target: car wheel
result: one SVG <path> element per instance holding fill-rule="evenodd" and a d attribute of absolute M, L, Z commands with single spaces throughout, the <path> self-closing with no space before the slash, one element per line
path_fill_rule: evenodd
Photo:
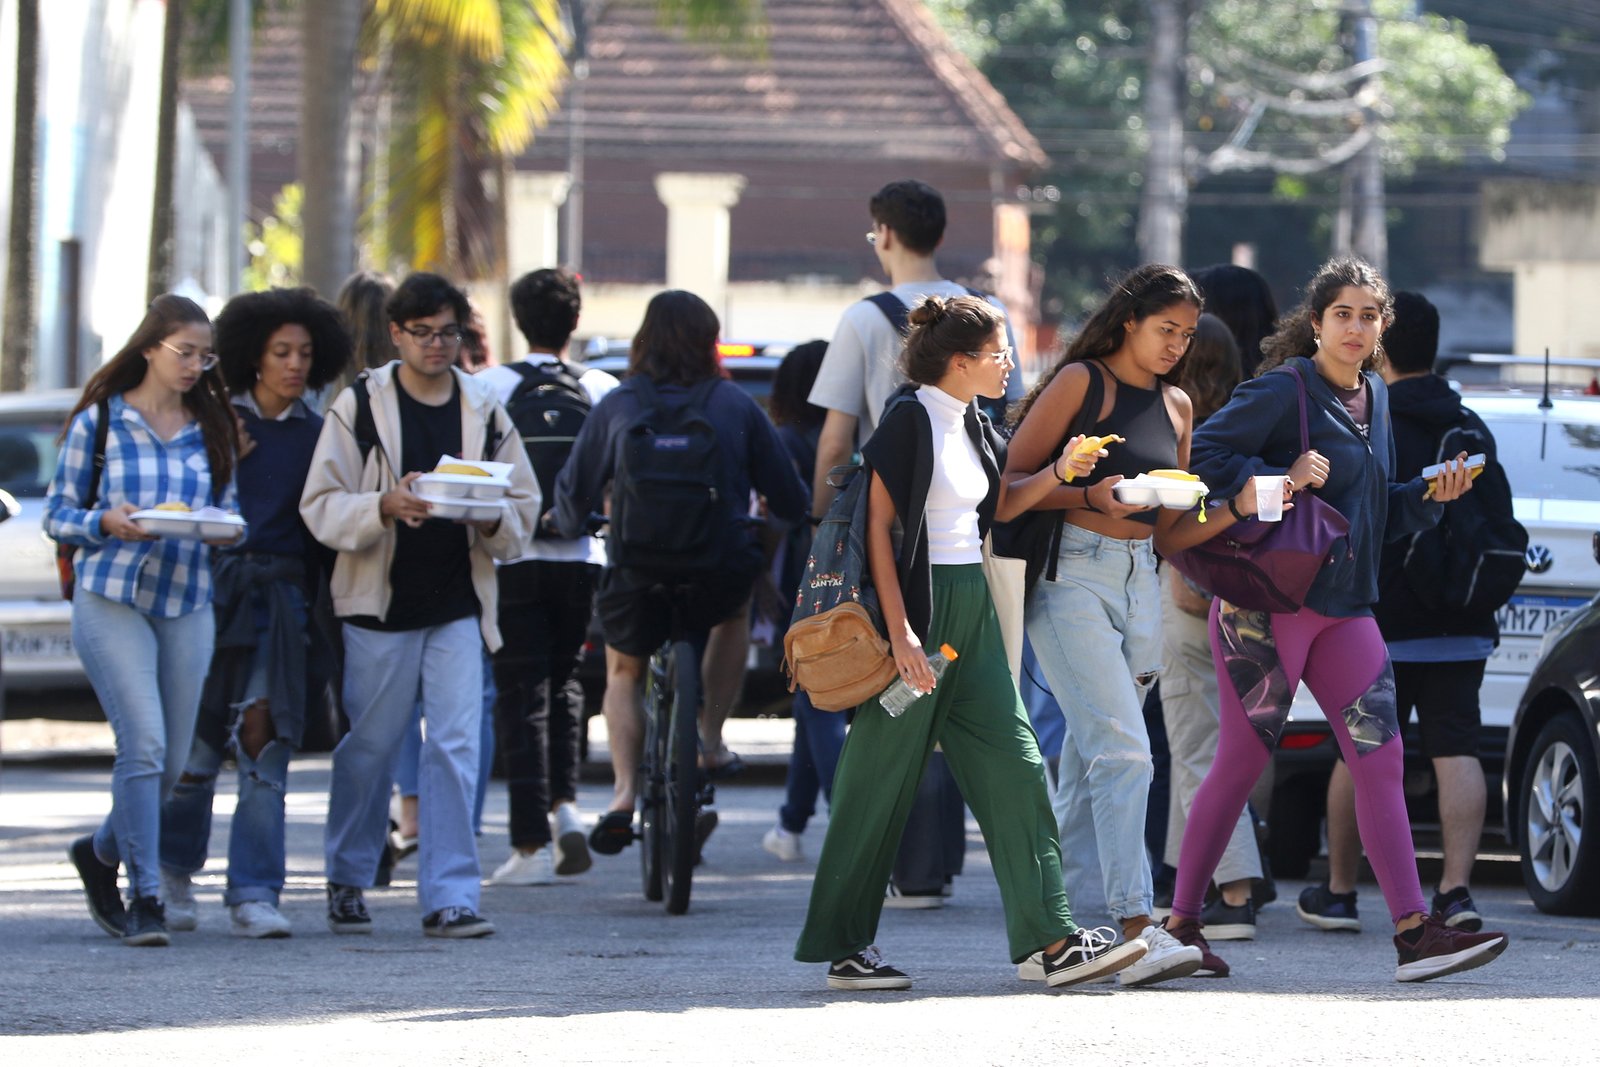
<path fill-rule="evenodd" d="M 1600 914 L 1600 824 L 1586 824 L 1600 802 L 1600 769 L 1596 765 L 1596 752 L 1579 716 L 1567 713 L 1549 721 L 1538 734 L 1525 763 L 1518 809 L 1523 820 L 1521 831 L 1521 865 L 1524 883 L 1536 907 L 1553 914 Z"/>

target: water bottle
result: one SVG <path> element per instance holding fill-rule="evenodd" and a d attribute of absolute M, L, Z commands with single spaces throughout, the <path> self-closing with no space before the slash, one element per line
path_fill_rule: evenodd
<path fill-rule="evenodd" d="M 885 711 L 892 717 L 898 717 L 913 703 L 926 694 L 914 688 L 903 678 L 898 678 L 880 694 L 879 699 Z M 958 654 L 949 644 L 942 644 L 938 652 L 927 657 L 929 666 L 936 680 L 940 678 L 948 665 L 956 659 Z"/>

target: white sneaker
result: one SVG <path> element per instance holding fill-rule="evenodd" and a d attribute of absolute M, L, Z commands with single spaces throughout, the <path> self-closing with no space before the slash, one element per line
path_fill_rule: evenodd
<path fill-rule="evenodd" d="M 283 938 L 291 936 L 292 930 L 290 922 L 271 903 L 264 901 L 247 901 L 230 907 L 231 929 L 233 936 L 256 939 Z"/>
<path fill-rule="evenodd" d="M 1200 969 L 1203 955 L 1198 947 L 1188 947 L 1179 942 L 1160 926 L 1150 925 L 1133 940 L 1142 941 L 1148 949 L 1143 958 L 1117 973 L 1119 984 L 1132 987 L 1144 986 L 1191 975 Z"/>
<path fill-rule="evenodd" d="M 555 853 L 554 874 L 561 876 L 573 876 L 587 871 L 592 865 L 592 858 L 588 845 L 588 833 L 581 815 L 575 803 L 569 801 L 558 805 L 551 818 Z"/>
<path fill-rule="evenodd" d="M 942 892 L 906 894 L 891 882 L 887 888 L 884 905 L 886 909 L 909 910 L 924 910 L 941 908 L 945 905 Z"/>
<path fill-rule="evenodd" d="M 556 879 L 555 867 L 552 846 L 546 844 L 530 855 L 514 849 L 509 858 L 495 870 L 488 880 L 488 884 L 507 886 L 532 886 L 553 884 Z"/>
<path fill-rule="evenodd" d="M 799 835 L 789 832 L 780 825 L 775 825 L 764 834 L 762 841 L 762 848 L 784 862 L 795 862 L 803 858 Z"/>
<path fill-rule="evenodd" d="M 165 924 L 169 931 L 194 931 L 198 924 L 198 905 L 193 893 L 191 877 L 188 873 L 173 872 L 161 867 L 162 900 L 165 910 Z"/>

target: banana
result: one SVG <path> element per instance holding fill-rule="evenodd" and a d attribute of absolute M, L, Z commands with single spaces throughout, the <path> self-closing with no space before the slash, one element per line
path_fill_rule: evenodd
<path fill-rule="evenodd" d="M 1155 477 L 1186 481 L 1199 481 L 1198 476 L 1180 469 L 1158 469 L 1147 472 L 1150 477 Z"/>
<path fill-rule="evenodd" d="M 1091 455 L 1107 445 L 1113 443 L 1125 443 L 1126 439 L 1119 435 L 1111 434 L 1112 435 L 1086 437 L 1073 451 L 1074 457 Z"/>
<path fill-rule="evenodd" d="M 192 510 L 188 505 L 181 502 L 167 502 L 156 505 L 153 509 L 158 511 L 181 512 L 189 512 Z"/>
<path fill-rule="evenodd" d="M 453 463 L 446 463 L 438 465 L 433 473 L 485 477 L 489 477 L 489 473 L 481 468 L 467 464 Z"/>

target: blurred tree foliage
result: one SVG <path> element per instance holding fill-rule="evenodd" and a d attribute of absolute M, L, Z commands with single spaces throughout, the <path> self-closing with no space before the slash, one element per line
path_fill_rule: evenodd
<path fill-rule="evenodd" d="M 1035 254 L 1046 266 L 1045 310 L 1071 320 L 1097 299 L 1107 274 L 1131 266 L 1144 152 L 1141 112 L 1148 32 L 1145 0 L 930 0 L 958 43 L 1003 94 L 1051 155 L 1052 170 L 1045 180 L 1060 189 L 1060 199 L 1035 215 Z M 1211 0 L 1191 4 L 1186 133 L 1191 184 L 1206 182 L 1215 151 L 1250 123 L 1244 147 L 1286 164 L 1311 159 L 1351 137 L 1354 106 L 1339 101 L 1351 88 L 1339 75 L 1351 65 L 1342 39 L 1341 0 Z M 1416 15 L 1411 0 L 1374 0 L 1380 23 L 1379 52 L 1385 61 L 1380 108 L 1386 118 L 1384 157 L 1391 175 L 1404 176 L 1423 163 L 1451 164 L 1496 154 L 1509 136 L 1509 122 L 1526 101 L 1489 48 L 1470 42 L 1464 24 L 1432 14 Z M 1337 189 L 1338 173 L 1324 171 L 1278 179 L 1273 193 L 1284 201 Z"/>

